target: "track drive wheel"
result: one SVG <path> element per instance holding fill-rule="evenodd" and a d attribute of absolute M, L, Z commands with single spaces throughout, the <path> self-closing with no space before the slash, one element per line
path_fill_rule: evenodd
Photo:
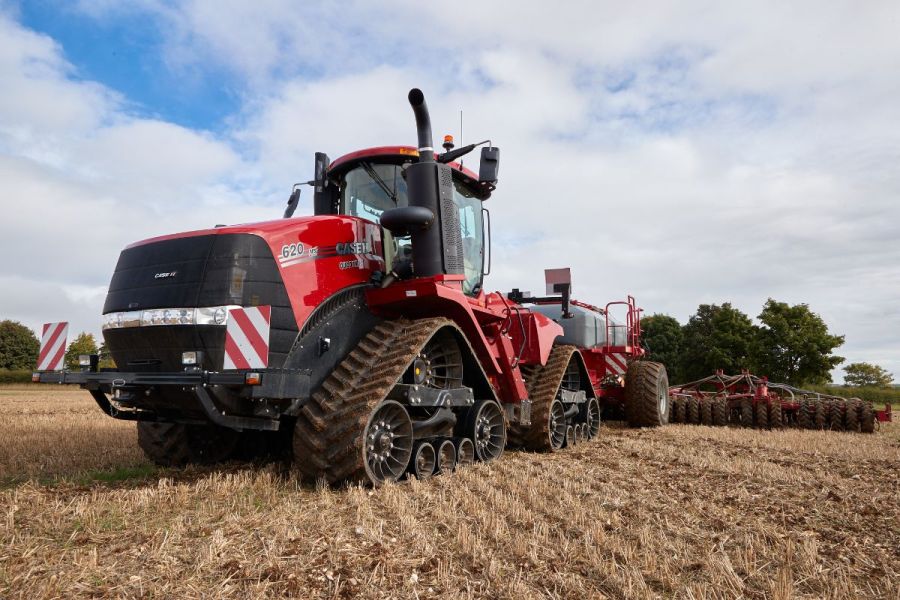
<path fill-rule="evenodd" d="M 156 464 L 162 466 L 183 466 L 190 463 L 207 465 L 219 463 L 234 458 L 240 441 L 241 434 L 234 430 L 214 425 L 187 425 L 170 423 L 142 422 L 137 423 L 138 442 L 147 457 Z"/>
<path fill-rule="evenodd" d="M 475 455 L 478 460 L 485 462 L 490 462 L 500 457 L 506 444 L 507 435 L 505 420 L 502 410 L 498 403 L 493 400 L 482 400 L 469 410 L 465 427 L 466 437 L 473 439 L 475 448 Z"/>
<path fill-rule="evenodd" d="M 664 425 L 669 422 L 670 410 L 667 373 L 664 365 L 656 362 L 638 360 L 629 364 L 625 379 L 625 402 L 629 425 L 639 427 L 654 427 Z"/>

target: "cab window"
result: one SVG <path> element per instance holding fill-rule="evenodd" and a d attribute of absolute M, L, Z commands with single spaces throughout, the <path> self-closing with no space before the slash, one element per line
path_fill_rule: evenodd
<path fill-rule="evenodd" d="M 463 290 L 466 294 L 473 295 L 478 293 L 482 286 L 484 262 L 484 249 L 483 218 L 481 201 L 461 182 L 454 180 L 454 200 L 459 212 L 464 262 L 464 273 Z"/>

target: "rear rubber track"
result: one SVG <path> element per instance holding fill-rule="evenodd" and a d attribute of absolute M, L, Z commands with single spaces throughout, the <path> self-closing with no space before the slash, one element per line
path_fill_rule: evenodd
<path fill-rule="evenodd" d="M 551 404 L 556 398 L 569 363 L 576 351 L 576 347 L 569 345 L 561 345 L 553 347 L 546 364 L 542 366 L 521 367 L 531 403 L 531 426 L 511 424 L 508 429 L 508 443 L 512 446 L 537 451 L 551 451 L 549 424 Z"/>
<path fill-rule="evenodd" d="M 365 483 L 369 481 L 364 465 L 363 437 L 369 416 L 378 404 L 382 402 L 424 346 L 435 333 L 452 322 L 442 317 L 412 321 L 404 319 L 384 322 L 375 327 L 333 371 L 300 412 L 295 425 L 293 443 L 294 464 L 305 480 L 323 480 L 330 484 L 345 482 Z"/>

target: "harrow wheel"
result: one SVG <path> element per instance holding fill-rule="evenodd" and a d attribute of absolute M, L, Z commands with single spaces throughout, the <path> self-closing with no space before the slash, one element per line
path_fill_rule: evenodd
<path fill-rule="evenodd" d="M 769 425 L 768 412 L 768 407 L 766 403 L 758 402 L 754 406 L 754 419 L 756 427 L 762 429 L 767 429 Z"/>
<path fill-rule="evenodd" d="M 678 414 L 678 418 L 677 422 L 682 424 L 687 423 L 688 415 L 688 411 L 689 399 L 681 397 L 677 406 Z"/>
<path fill-rule="evenodd" d="M 585 435 L 587 440 L 593 439 L 599 435 L 601 423 L 601 413 L 599 403 L 596 398 L 591 398 L 585 403 L 584 414 Z"/>
<path fill-rule="evenodd" d="M 661 363 L 639 360 L 629 364 L 625 379 L 625 408 L 627 420 L 630 426 L 647 427 L 663 426 L 669 422 L 670 410 L 668 387 L 668 378 L 665 367 Z"/>
<path fill-rule="evenodd" d="M 749 428 L 753 427 L 754 422 L 753 413 L 753 404 L 750 398 L 742 398 L 740 402 L 740 425 L 743 427 Z"/>
<path fill-rule="evenodd" d="M 719 397 L 714 400 L 712 408 L 713 416 L 713 424 L 716 426 L 726 426 L 728 423 L 728 400 L 724 397 Z"/>
<path fill-rule="evenodd" d="M 860 432 L 860 420 L 859 416 L 860 410 L 860 400 L 856 398 L 851 398 L 847 403 L 847 408 L 845 418 L 846 427 L 847 431 L 856 432 Z"/>
<path fill-rule="evenodd" d="M 436 453 L 433 445 L 428 442 L 420 442 L 416 448 L 409 466 L 409 472 L 420 480 L 425 480 L 430 478 L 433 474 L 435 470 L 436 460 Z"/>
<path fill-rule="evenodd" d="M 827 424 L 827 414 L 825 401 L 819 400 L 815 402 L 814 415 L 814 428 L 820 430 L 825 429 Z"/>
<path fill-rule="evenodd" d="M 467 436 L 474 439 L 475 455 L 478 460 L 485 462 L 490 462 L 500 457 L 506 444 L 507 436 L 505 420 L 502 410 L 497 402 L 493 400 L 481 400 L 469 411 L 465 429 Z"/>
<path fill-rule="evenodd" d="M 771 429 L 779 429 L 783 428 L 783 415 L 781 400 L 772 400 L 769 409 L 769 424 Z"/>
<path fill-rule="evenodd" d="M 670 404 L 671 408 L 670 423 L 683 423 L 683 408 L 684 398 L 677 396 L 673 397 L 670 397 Z"/>
<path fill-rule="evenodd" d="M 457 444 L 457 467 L 466 467 L 472 465 L 475 460 L 475 448 L 471 439 L 467 438 L 460 438 Z"/>
<path fill-rule="evenodd" d="M 708 426 L 713 426 L 713 403 L 711 398 L 706 397 L 701 400 L 701 424 Z"/>
<path fill-rule="evenodd" d="M 444 440 L 439 446 L 437 452 L 437 458 L 436 473 L 448 474 L 455 470 L 457 463 L 457 453 L 456 448 L 452 440 Z"/>
<path fill-rule="evenodd" d="M 845 402 L 842 400 L 835 400 L 830 403 L 829 428 L 834 431 L 842 431 L 845 429 L 844 420 L 844 414 L 846 410 Z"/>
<path fill-rule="evenodd" d="M 803 399 L 799 402 L 799 406 L 797 410 L 797 423 L 800 428 L 804 429 L 808 429 L 812 428 L 812 419 L 809 412 L 810 408 L 808 401 Z"/>
<path fill-rule="evenodd" d="M 701 422 L 701 412 L 700 399 L 695 397 L 691 397 L 688 402 L 688 406 L 686 423 L 697 425 Z"/>
<path fill-rule="evenodd" d="M 860 431 L 863 433 L 873 433 L 875 430 L 875 414 L 872 405 L 869 401 L 863 401 L 860 410 Z"/>

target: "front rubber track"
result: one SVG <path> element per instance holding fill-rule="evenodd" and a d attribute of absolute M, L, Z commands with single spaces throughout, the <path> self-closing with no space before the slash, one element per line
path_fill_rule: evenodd
<path fill-rule="evenodd" d="M 293 441 L 294 463 L 302 478 L 311 481 L 323 480 L 330 484 L 347 483 L 371 483 L 365 469 L 363 446 L 364 433 L 369 416 L 399 380 L 417 355 L 436 332 L 447 326 L 455 327 L 451 321 L 441 318 L 411 321 L 404 319 L 384 322 L 375 327 L 333 371 L 300 412 L 295 425 Z"/>

